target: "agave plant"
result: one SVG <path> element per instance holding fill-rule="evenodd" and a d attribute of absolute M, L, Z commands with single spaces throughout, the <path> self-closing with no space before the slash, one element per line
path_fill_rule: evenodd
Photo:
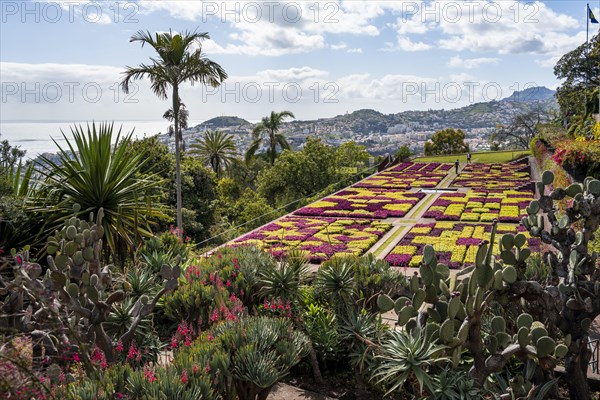
<path fill-rule="evenodd" d="M 296 300 L 299 296 L 301 287 L 305 283 L 308 276 L 308 258 L 307 253 L 299 250 L 291 250 L 288 254 L 285 260 L 279 265 L 273 265 L 269 268 L 265 268 L 260 271 L 259 283 L 261 287 L 261 295 L 268 298 L 279 298 L 292 301 Z"/>
<path fill-rule="evenodd" d="M 315 282 L 315 288 L 316 292 L 327 300 L 338 311 L 348 310 L 353 305 L 354 299 L 355 289 L 354 270 L 351 264 L 342 259 L 333 258 L 317 271 L 317 276 Z"/>
<path fill-rule="evenodd" d="M 151 235 L 150 225 L 158 219 L 168 219 L 156 197 L 149 194 L 149 190 L 163 184 L 155 174 L 140 179 L 139 172 L 145 161 L 144 154 L 132 155 L 126 152 L 131 140 L 131 133 L 126 135 L 121 141 L 121 129 L 113 136 L 113 124 L 101 123 L 88 125 L 86 132 L 82 126 L 71 127 L 72 141 L 61 132 L 68 146 L 64 148 L 54 141 L 59 150 L 57 161 L 43 155 L 37 169 L 44 178 L 33 209 L 44 214 L 47 221 L 47 231 L 51 232 L 58 228 L 65 219 L 73 215 L 73 204 L 80 204 L 80 209 L 76 215 L 84 218 L 92 212 L 96 215 L 101 207 L 105 210 L 103 222 L 105 243 L 114 253 L 118 252 L 120 245 L 128 249 L 133 249 L 135 239 Z"/>
<path fill-rule="evenodd" d="M 389 387 L 388 394 L 405 387 L 407 383 L 412 385 L 413 394 L 422 394 L 424 388 L 432 394 L 435 390 L 435 378 L 429 375 L 429 368 L 439 363 L 448 362 L 449 359 L 437 356 L 446 348 L 434 342 L 427 333 L 416 328 L 411 331 L 390 330 L 388 340 L 384 340 L 380 352 L 376 357 L 381 362 L 374 376 L 378 383 L 382 383 Z M 415 379 L 420 387 L 416 391 L 414 385 Z"/>

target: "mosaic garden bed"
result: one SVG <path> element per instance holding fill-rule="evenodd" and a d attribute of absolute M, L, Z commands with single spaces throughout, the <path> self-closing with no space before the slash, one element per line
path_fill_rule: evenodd
<path fill-rule="evenodd" d="M 393 249 L 385 259 L 391 265 L 401 267 L 418 267 L 422 259 L 424 245 L 431 244 L 436 251 L 439 262 L 446 264 L 451 268 L 459 268 L 465 265 L 473 265 L 478 247 L 481 241 L 490 239 L 491 225 L 447 222 L 438 222 L 427 224 L 415 224 Z M 523 232 L 528 239 L 528 245 L 532 251 L 538 251 L 540 244 L 540 238 L 530 238 L 524 227 L 514 224 L 499 223 L 497 230 L 498 237 L 506 233 L 512 233 Z M 497 239 L 494 244 L 494 254 L 498 254 Z"/>
<path fill-rule="evenodd" d="M 269 224 L 234 241 L 232 246 L 249 245 L 257 245 L 280 259 L 288 250 L 293 249 L 305 250 L 309 252 L 309 257 L 312 262 L 321 262 L 328 259 L 334 255 L 361 255 L 377 242 L 392 226 L 391 224 L 375 220 L 363 219 L 323 218 L 288 216 Z"/>
<path fill-rule="evenodd" d="M 416 204 L 426 195 L 424 193 L 416 192 L 393 191 L 384 189 L 375 189 L 357 188 L 351 187 L 336 194 L 318 201 L 295 212 L 294 215 L 314 216 L 362 217 L 383 219 L 390 217 L 403 217 Z"/>
<path fill-rule="evenodd" d="M 501 222 L 513 222 L 518 223 L 522 217 L 527 215 L 525 210 L 533 198 L 533 193 L 508 190 L 472 190 L 466 193 L 448 193 L 440 195 L 423 216 L 426 218 L 433 218 L 439 221 L 491 222 L 495 219 Z"/>
<path fill-rule="evenodd" d="M 392 168 L 355 184 L 354 187 L 363 188 L 380 188 L 400 190 L 414 188 L 432 188 L 438 185 L 447 175 L 452 166 L 451 164 L 435 163 L 402 163 Z"/>
<path fill-rule="evenodd" d="M 466 165 L 457 178 L 451 184 L 451 186 L 462 187 L 466 187 L 474 189 L 487 189 L 518 190 L 525 189 L 529 187 L 533 188 L 530 179 L 530 168 L 528 164 L 520 163 L 496 164 L 476 163 Z"/>

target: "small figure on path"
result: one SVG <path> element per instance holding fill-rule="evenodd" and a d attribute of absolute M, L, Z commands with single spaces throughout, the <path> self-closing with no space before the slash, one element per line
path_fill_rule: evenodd
<path fill-rule="evenodd" d="M 471 164 L 470 163 L 471 159 L 471 154 L 469 151 L 467 154 L 467 163 Z"/>
<path fill-rule="evenodd" d="M 457 176 L 458 174 L 459 164 L 459 160 L 457 159 L 455 163 L 455 169 Z"/>

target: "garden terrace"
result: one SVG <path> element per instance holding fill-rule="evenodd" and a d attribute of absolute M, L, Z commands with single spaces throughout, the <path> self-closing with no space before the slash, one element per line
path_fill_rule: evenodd
<path fill-rule="evenodd" d="M 431 188 L 435 187 L 448 175 L 448 171 L 452 168 L 452 164 L 432 163 L 402 163 L 374 176 L 368 178 L 354 185 L 354 187 L 363 188 L 381 188 L 398 190 L 416 188 Z"/>
<path fill-rule="evenodd" d="M 526 208 L 533 199 L 533 193 L 509 190 L 471 190 L 465 193 L 460 192 L 452 193 L 446 193 L 439 196 L 428 210 L 424 214 L 424 218 L 432 218 L 438 221 L 490 222 L 496 219 L 501 222 L 511 222 L 518 223 L 522 217 L 527 216 Z"/>
<path fill-rule="evenodd" d="M 475 258 L 479 243 L 483 240 L 490 240 L 492 224 L 472 224 L 448 222 L 437 222 L 425 224 L 416 224 L 409 230 L 392 250 L 385 259 L 391 265 L 401 267 L 418 267 L 423 257 L 423 248 L 428 244 L 433 246 L 440 262 L 445 264 L 452 268 L 457 268 L 474 264 Z M 498 239 L 504 234 L 509 233 L 515 234 L 519 232 L 523 233 L 527 238 L 529 248 L 533 251 L 538 251 L 540 246 L 540 239 L 530 237 L 525 228 L 520 225 L 499 223 L 497 230 Z M 494 254 L 498 254 L 498 241 L 494 241 Z"/>
<path fill-rule="evenodd" d="M 357 188 L 351 187 L 332 196 L 328 197 L 302 208 L 294 213 L 295 215 L 310 216 L 360 217 L 369 218 L 383 219 L 391 217 L 402 217 L 413 208 L 413 206 L 426 196 L 424 193 L 416 192 L 407 192 L 395 191 L 384 189 L 375 189 Z"/>
<path fill-rule="evenodd" d="M 521 162 L 514 162 L 505 164 L 496 164 L 474 163 L 465 165 L 465 167 L 451 184 L 451 186 L 461 187 L 465 187 L 473 189 L 526 190 L 532 191 L 530 177 L 530 166 Z"/>
<path fill-rule="evenodd" d="M 361 255 L 374 245 L 393 225 L 380 221 L 365 219 L 345 219 L 287 216 L 264 226 L 234 241 L 232 246 L 249 245 L 256 245 L 271 253 L 275 257 L 280 258 L 284 256 L 289 249 L 296 249 L 308 251 L 311 262 L 319 263 L 330 258 L 334 255 Z"/>

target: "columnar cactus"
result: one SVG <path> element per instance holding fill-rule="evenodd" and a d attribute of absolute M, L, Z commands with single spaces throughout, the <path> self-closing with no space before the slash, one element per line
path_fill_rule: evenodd
<path fill-rule="evenodd" d="M 64 227 L 49 238 L 47 246 L 47 269 L 38 264 L 30 262 L 28 249 L 14 256 L 16 263 L 13 268 L 14 280 L 6 281 L 0 276 L 0 295 L 8 295 L 4 301 L 0 301 L 0 308 L 3 315 L 11 315 L 7 320 L 8 325 L 20 331 L 42 339 L 45 353 L 51 355 L 58 353 L 62 344 L 70 343 L 86 361 L 88 354 L 96 344 L 105 354 L 107 361 L 113 361 L 113 344 L 111 338 L 104 332 L 103 324 L 107 319 L 113 304 L 123 301 L 125 297 L 125 290 L 116 290 L 109 265 L 103 265 L 101 259 L 103 230 L 102 225 L 103 210 L 101 208 L 94 223 L 92 214 L 89 222 L 73 217 L 66 221 Z M 151 313 L 157 302 L 164 293 L 177 287 L 181 268 L 164 265 L 160 273 L 166 281 L 164 287 L 151 299 L 142 295 L 134 307 L 134 319 L 129 329 L 118 339 L 126 345 L 132 338 L 138 325 L 144 317 Z M 79 211 L 77 204 L 73 210 Z"/>
<path fill-rule="evenodd" d="M 557 363 L 567 352 L 566 346 L 556 343 L 540 321 L 535 321 L 531 315 L 523 313 L 516 319 L 516 325 L 509 328 L 504 316 L 490 316 L 489 307 L 493 302 L 505 306 L 516 300 L 511 287 L 523 279 L 525 263 L 531 252 L 526 246 L 526 237 L 522 234 L 502 236 L 498 242 L 500 253 L 498 261 L 493 255 L 493 243 L 495 239 L 496 225 L 494 221 L 491 236 L 491 242 L 483 241 L 478 248 L 475 265 L 466 269 L 455 275 L 451 275 L 447 265 L 439 264 L 432 246 L 425 246 L 423 261 L 417 273 L 409 280 L 412 298 L 400 297 L 394 301 L 389 296 L 381 295 L 378 299 L 379 308 L 384 312 L 394 309 L 398 316 L 398 324 L 410 330 L 418 326 L 447 347 L 447 353 L 456 367 L 459 363 L 463 348 L 467 348 L 475 360 L 469 374 L 481 386 L 490 374 L 502 371 L 511 357 L 515 355 L 523 360 L 534 359 L 543 371 L 546 380 L 552 379 L 552 372 Z M 482 333 L 482 322 L 484 318 L 490 321 L 491 331 L 487 336 Z"/>
<path fill-rule="evenodd" d="M 554 309 L 547 307 L 545 311 L 549 322 L 561 331 L 563 335 L 569 339 L 568 352 L 565 357 L 567 380 L 572 398 L 583 399 L 591 398 L 586 378 L 591 352 L 588 347 L 588 333 L 592 322 L 600 313 L 600 271 L 598 267 L 598 254 L 594 252 L 590 254 L 588 250 L 588 242 L 594 239 L 594 234 L 600 226 L 600 181 L 590 177 L 586 178 L 582 184 L 576 182 L 565 189 L 549 187 L 554 183 L 554 174 L 550 171 L 544 171 L 541 182 L 536 183 L 540 198 L 531 202 L 527 209 L 528 215 L 521 222 L 529 231 L 532 236 L 539 237 L 545 244 L 553 246 L 554 250 L 545 252 L 542 259 L 550 267 L 551 275 L 543 297 L 556 300 Z M 567 200 L 569 205 L 561 215 L 554 205 L 554 201 Z"/>

